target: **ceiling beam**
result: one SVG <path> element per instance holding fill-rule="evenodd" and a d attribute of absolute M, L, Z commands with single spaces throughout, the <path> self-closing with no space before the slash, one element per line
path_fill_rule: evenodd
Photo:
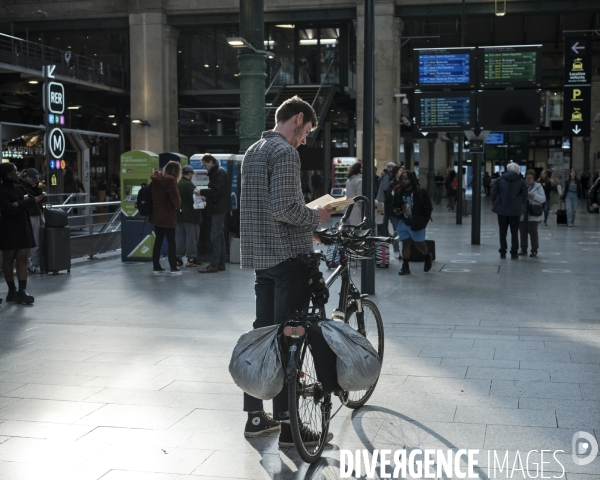
<path fill-rule="evenodd" d="M 571 0 L 528 0 L 526 1 L 513 1 L 507 2 L 506 13 L 507 16 L 513 15 L 559 13 L 570 12 L 568 13 L 584 12 L 595 13 L 599 11 L 598 0 L 579 0 L 575 1 Z M 460 3 L 451 4 L 445 3 L 440 4 L 414 5 L 396 5 L 396 16 L 405 19 L 413 17 L 423 18 L 461 15 L 462 7 Z M 495 14 L 494 1 L 482 3 L 466 3 L 465 8 L 467 16 L 491 15 Z"/>

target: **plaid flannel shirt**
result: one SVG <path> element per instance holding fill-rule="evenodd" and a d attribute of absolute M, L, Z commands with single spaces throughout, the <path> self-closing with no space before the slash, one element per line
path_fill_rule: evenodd
<path fill-rule="evenodd" d="M 263 133 L 261 140 L 250 147 L 245 154 L 241 168 L 240 229 L 241 245 L 241 267 L 258 270 L 270 268 L 301 253 L 309 253 L 313 250 L 312 233 L 319 223 L 319 214 L 317 210 L 306 207 L 301 187 L 300 174 L 301 164 L 299 154 L 280 133 L 268 131 Z"/>

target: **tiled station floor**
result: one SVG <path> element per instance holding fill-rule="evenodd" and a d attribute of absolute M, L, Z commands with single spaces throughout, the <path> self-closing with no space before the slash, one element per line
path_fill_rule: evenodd
<path fill-rule="evenodd" d="M 241 411 L 242 395 L 227 373 L 230 354 L 237 338 L 251 327 L 253 314 L 253 273 L 229 264 L 225 273 L 198 275 L 195 269 L 177 277 L 153 276 L 150 265 L 125 265 L 116 257 L 79 263 L 67 274 L 33 277 L 28 289 L 36 298 L 35 307 L 0 305 L 0 480 L 81 480 L 288 479 L 339 479 L 339 449 L 477 449 L 481 451 L 479 475 L 487 479 L 486 452 L 494 450 L 524 457 L 531 450 L 530 462 L 539 461 L 539 450 L 564 450 L 556 455 L 566 471 L 566 477 L 556 462 L 546 466 L 545 476 L 575 480 L 600 479 L 600 458 L 586 466 L 574 465 L 571 439 L 578 430 L 600 435 L 600 216 L 579 212 L 574 229 L 556 225 L 554 216 L 541 231 L 539 257 L 512 261 L 499 259 L 496 220 L 487 203 L 483 209 L 481 246 L 470 246 L 470 217 L 459 227 L 445 208 L 437 207 L 427 235 L 437 243 L 437 259 L 430 274 L 422 273 L 422 264 L 412 264 L 412 276 L 398 277 L 399 262 L 394 259 L 389 270 L 376 270 L 376 301 L 384 317 L 386 338 L 384 366 L 380 382 L 367 407 L 355 412 L 343 408 L 330 426 L 335 436 L 322 461 L 311 467 L 303 463 L 293 449 L 278 450 L 277 434 L 249 441 L 242 436 L 246 415 Z"/>

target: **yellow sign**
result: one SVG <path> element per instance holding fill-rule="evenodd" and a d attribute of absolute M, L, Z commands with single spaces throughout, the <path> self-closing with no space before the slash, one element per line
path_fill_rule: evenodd
<path fill-rule="evenodd" d="M 53 186 L 57 186 L 57 178 L 55 174 L 53 174 L 51 178 L 51 185 Z"/>
<path fill-rule="evenodd" d="M 580 112 L 580 108 L 574 108 L 574 110 L 572 113 L 571 117 L 571 121 L 577 122 L 582 121 L 583 121 L 583 116 L 581 110 Z"/>
<path fill-rule="evenodd" d="M 573 71 L 584 71 L 583 63 L 581 58 L 577 58 L 573 61 L 572 70 Z"/>
<path fill-rule="evenodd" d="M 63 160 L 60 161 L 60 166 L 63 171 L 66 167 L 66 162 Z"/>
<path fill-rule="evenodd" d="M 583 101 L 583 98 L 579 98 L 582 96 L 582 90 L 577 88 L 574 88 L 572 93 L 572 97 L 571 100 L 574 101 Z"/>

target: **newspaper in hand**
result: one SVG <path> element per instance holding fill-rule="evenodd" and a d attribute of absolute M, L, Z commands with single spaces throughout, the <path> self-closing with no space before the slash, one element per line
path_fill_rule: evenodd
<path fill-rule="evenodd" d="M 341 210 L 347 206 L 354 203 L 354 200 L 351 198 L 349 199 L 345 197 L 335 198 L 330 195 L 325 195 L 314 200 L 306 205 L 310 208 L 317 208 L 317 205 L 327 209 L 337 211 Z"/>
<path fill-rule="evenodd" d="M 193 196 L 194 200 L 193 208 L 196 209 L 204 209 L 205 207 L 205 203 L 200 195 L 195 195 Z"/>

